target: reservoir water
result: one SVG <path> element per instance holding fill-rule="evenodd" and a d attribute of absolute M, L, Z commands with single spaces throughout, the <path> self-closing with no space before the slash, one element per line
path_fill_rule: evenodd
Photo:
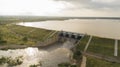
<path fill-rule="evenodd" d="M 35 22 L 30 22 L 22 23 L 24 22 L 18 23 L 18 25 L 27 26 L 41 28 L 53 30 L 59 30 L 59 31 L 61 30 L 68 31 L 72 32 L 83 33 L 91 35 L 103 37 L 107 38 L 120 39 L 120 30 L 119 32 L 120 26 L 120 20 L 110 19 L 69 19 L 71 20 L 57 21 L 51 21 Z"/>

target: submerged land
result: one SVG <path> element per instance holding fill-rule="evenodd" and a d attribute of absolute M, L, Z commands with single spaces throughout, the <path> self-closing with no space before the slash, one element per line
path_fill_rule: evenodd
<path fill-rule="evenodd" d="M 64 62 L 60 64 L 58 64 L 58 67 L 120 67 L 120 40 L 118 40 L 118 45 L 117 49 L 118 49 L 117 55 L 116 57 L 114 53 L 115 51 L 115 39 L 110 39 L 96 36 L 88 35 L 90 34 L 85 34 L 85 36 L 81 39 L 79 40 L 77 44 L 74 48 L 76 50 L 73 50 L 73 56 L 72 58 L 76 61 L 72 61 L 76 63 L 76 64 L 71 63 L 67 62 Z M 37 21 L 54 20 L 61 20 L 70 19 L 71 17 L 66 17 L 57 18 L 51 17 L 53 18 L 47 17 L 20 17 L 16 16 L 14 17 L 8 16 L 10 17 L 5 17 L 1 16 L 0 19 L 0 49 L 5 49 L 3 50 L 9 49 L 14 46 L 15 47 L 19 48 L 19 46 L 23 46 L 27 47 L 31 46 L 35 46 L 42 42 L 46 41 L 46 39 L 51 38 L 55 38 L 57 34 L 56 32 L 54 35 L 55 36 L 48 37 L 51 35 L 56 31 L 53 30 L 49 30 L 37 28 L 21 26 L 15 24 L 15 23 L 22 22 L 32 22 Z M 21 64 L 22 64 L 21 58 L 23 57 L 17 58 L 18 59 L 17 61 L 10 58 L 9 63 L 8 61 L 5 57 L 1 57 L 0 60 L 0 64 L 6 63 L 10 64 L 14 66 Z M 39 65 L 34 65 L 34 64 L 29 67 L 36 67 L 40 66 L 41 62 Z M 87 17 L 89 19 L 94 19 L 92 18 L 98 19 L 97 18 L 93 17 L 91 18 Z M 120 18 L 113 18 L 112 19 L 116 19 L 120 19 Z M 83 59 L 84 56 L 87 59 Z M 105 18 L 104 17 L 100 18 L 99 19 Z M 14 63 L 14 64 L 10 63 L 12 62 L 14 62 Z M 73 20 L 73 18 L 75 18 L 76 17 L 72 17 Z M 108 19 L 111 19 L 111 18 L 107 18 Z M 10 59 L 12 61 L 10 62 Z M 14 61 L 16 61 L 15 63 Z"/>

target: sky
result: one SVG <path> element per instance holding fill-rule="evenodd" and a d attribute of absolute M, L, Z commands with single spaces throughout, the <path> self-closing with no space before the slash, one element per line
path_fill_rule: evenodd
<path fill-rule="evenodd" d="M 87 17 L 85 16 L 90 17 L 95 17 L 93 16 L 102 17 L 119 17 L 120 15 L 120 0 L 0 0 L 0 15 L 27 15 L 44 16 L 72 16 Z"/>

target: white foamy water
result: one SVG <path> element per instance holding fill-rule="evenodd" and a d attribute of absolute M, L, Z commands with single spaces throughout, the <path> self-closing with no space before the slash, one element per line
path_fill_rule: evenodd
<path fill-rule="evenodd" d="M 54 30 L 59 30 L 59 31 L 61 30 L 73 32 L 82 33 L 86 33 L 90 35 L 93 35 L 103 37 L 109 38 L 120 39 L 120 30 L 119 32 L 120 26 L 120 20 L 114 20 L 110 19 L 112 20 L 95 19 L 97 20 L 93 19 L 94 20 L 90 19 L 86 20 L 88 19 L 70 19 L 72 20 L 58 21 L 50 21 L 38 22 L 34 22 L 18 23 L 18 25 L 20 25 L 34 27 L 47 29 Z"/>
<path fill-rule="evenodd" d="M 20 56 L 23 56 L 23 60 L 24 59 L 22 64 L 14 67 L 29 67 L 29 65 L 38 64 L 40 61 L 42 65 L 42 67 L 57 67 L 57 63 L 58 64 L 62 62 L 69 62 L 69 57 L 70 51 L 68 49 L 62 48 L 57 49 L 51 52 L 50 52 L 43 50 L 38 50 L 38 48 L 29 48 L 31 47 L 24 49 L 11 50 L 5 51 L 0 51 L 0 56 L 10 57 L 11 56 L 13 58 Z M 0 67 L 7 67 L 6 63 L 5 65 L 1 65 Z"/>
<path fill-rule="evenodd" d="M 4 50 L 0 50 L 0 57 L 4 56 L 5 57 L 10 57 L 14 58 L 19 56 L 23 56 L 23 63 L 20 65 L 14 67 L 29 67 L 31 65 L 35 64 L 39 64 L 40 61 L 42 65 L 41 67 L 57 67 L 58 64 L 64 62 L 70 62 L 70 56 L 72 53 L 70 49 L 71 48 L 73 47 L 74 43 L 75 42 L 67 41 L 62 44 L 59 45 L 61 46 L 52 46 L 51 48 L 43 49 L 34 48 L 30 47 L 23 49 L 19 49 L 11 50 L 11 49 L 6 51 Z M 4 65 L 0 65 L 0 67 L 7 67 L 7 64 L 2 64 Z"/>

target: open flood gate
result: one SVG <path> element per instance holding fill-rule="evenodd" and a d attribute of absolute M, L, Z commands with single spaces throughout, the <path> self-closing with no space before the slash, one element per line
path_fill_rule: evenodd
<path fill-rule="evenodd" d="M 83 34 L 70 32 L 62 31 L 60 32 L 59 32 L 58 36 L 60 37 L 73 39 L 78 40 L 79 40 L 85 35 Z"/>

